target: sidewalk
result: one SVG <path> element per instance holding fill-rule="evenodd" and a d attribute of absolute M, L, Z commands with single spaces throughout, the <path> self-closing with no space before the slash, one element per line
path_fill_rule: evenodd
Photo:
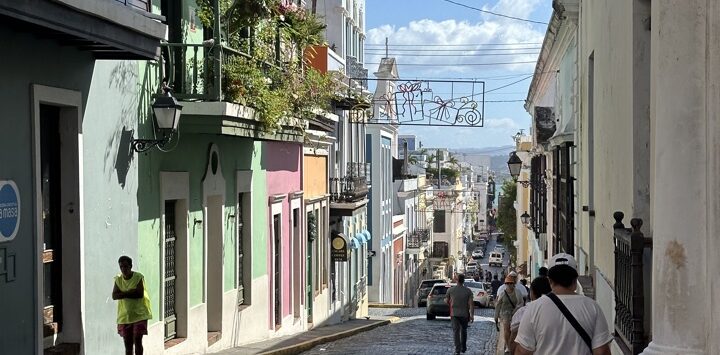
<path fill-rule="evenodd" d="M 334 325 L 319 327 L 309 331 L 289 336 L 280 337 L 256 343 L 248 344 L 243 346 L 225 350 L 216 353 L 226 355 L 254 355 L 258 354 L 271 355 L 297 354 L 301 352 L 309 350 L 318 345 L 354 335 L 381 326 L 391 323 L 390 319 L 371 320 L 357 319 Z"/>

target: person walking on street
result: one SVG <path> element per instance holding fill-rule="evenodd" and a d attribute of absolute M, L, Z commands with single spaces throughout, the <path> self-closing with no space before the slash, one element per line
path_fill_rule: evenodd
<path fill-rule="evenodd" d="M 508 275 L 508 277 L 512 277 L 515 282 L 515 289 L 520 293 L 524 300 L 528 298 L 528 292 L 527 288 L 524 287 L 518 278 L 517 272 L 513 271 Z M 499 294 L 503 292 L 505 288 L 505 285 L 501 285 L 498 291 Z M 525 303 L 525 301 L 523 301 L 523 306 Z"/>
<path fill-rule="evenodd" d="M 531 283 L 529 291 L 531 302 L 552 291 L 548 278 L 540 276 L 534 279 Z M 510 327 L 511 331 L 510 340 L 508 343 L 508 348 L 511 354 L 515 354 L 516 345 L 515 341 L 520 323 L 523 317 L 524 313 L 527 309 L 527 305 L 518 309 L 512 317 Z"/>
<path fill-rule="evenodd" d="M 465 278 L 462 273 L 457 276 L 457 285 L 450 288 L 447 292 L 445 300 L 449 305 L 452 325 L 454 336 L 455 354 L 465 353 L 467 350 L 467 330 L 468 324 L 474 322 L 474 309 L 473 294 L 471 290 L 464 285 Z"/>
<path fill-rule="evenodd" d="M 529 304 L 522 318 L 515 341 L 518 345 L 516 355 L 545 354 L 607 355 L 611 354 L 609 345 L 613 338 L 604 315 L 597 302 L 585 296 L 576 294 L 577 282 L 577 263 L 572 255 L 561 253 L 552 257 L 549 262 L 548 276 L 552 292 Z"/>
<path fill-rule="evenodd" d="M 503 284 L 502 281 L 498 280 L 498 275 L 493 275 L 493 279 L 491 282 L 492 294 L 495 298 L 497 297 L 497 293 L 499 289 L 502 285 Z"/>
<path fill-rule="evenodd" d="M 548 277 L 548 268 L 543 266 L 539 268 L 539 276 L 542 277 Z"/>
<path fill-rule="evenodd" d="M 118 301 L 117 314 L 117 329 L 120 336 L 123 337 L 126 355 L 133 355 L 133 347 L 136 355 L 142 355 L 144 350 L 142 343 L 143 336 L 148 334 L 147 327 L 148 320 L 152 319 L 152 315 L 149 297 L 145 285 L 144 276 L 140 273 L 136 271 L 132 271 L 132 259 L 127 256 L 121 256 L 118 261 L 119 266 L 121 273 L 115 277 L 114 285 L 112 293 L 112 299 Z"/>
<path fill-rule="evenodd" d="M 516 310 L 523 305 L 523 298 L 520 292 L 516 288 L 516 280 L 512 277 L 508 275 L 505 280 L 505 289 L 498 292 L 497 298 L 495 304 L 495 318 L 496 330 L 501 331 L 505 344 L 505 353 L 509 352 L 507 346 L 510 340 L 510 322 Z"/>

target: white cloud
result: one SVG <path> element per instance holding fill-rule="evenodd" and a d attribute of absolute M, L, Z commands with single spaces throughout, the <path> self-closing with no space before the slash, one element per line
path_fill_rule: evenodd
<path fill-rule="evenodd" d="M 484 123 L 484 126 L 488 128 L 500 130 L 518 130 L 520 127 L 515 121 L 510 118 L 487 118 Z"/>
<path fill-rule="evenodd" d="M 514 64 L 499 66 L 456 66 L 438 67 L 400 66 L 401 76 L 403 70 L 421 71 L 425 73 L 454 73 L 458 74 L 487 69 L 492 70 L 504 69 L 515 71 L 532 71 L 535 65 L 538 49 L 520 49 L 524 48 L 539 48 L 540 44 L 530 45 L 523 45 L 519 43 L 541 43 L 544 37 L 544 29 L 538 30 L 541 26 L 487 14 L 483 14 L 480 21 L 476 23 L 451 19 L 442 21 L 427 19 L 414 20 L 403 26 L 384 25 L 368 30 L 366 44 L 384 44 L 387 36 L 390 44 L 390 56 L 395 57 L 399 63 L 442 64 L 533 62 L 522 64 Z M 442 51 L 448 47 L 422 47 L 426 49 L 439 49 L 435 52 L 422 52 L 422 54 L 473 54 L 477 56 L 415 56 L 411 53 L 400 51 L 400 49 L 417 49 L 418 47 L 402 47 L 393 45 L 454 45 L 481 44 L 483 43 L 518 43 L 514 50 L 498 50 L 490 51 L 491 48 L 502 48 L 506 49 L 511 47 L 482 47 L 482 49 L 464 52 Z M 484 9 L 526 19 L 539 5 L 542 0 L 501 0 L 492 7 L 485 6 Z M 378 53 L 385 52 L 376 45 L 366 49 L 368 62 L 376 64 L 383 55 Z M 481 55 L 490 53 L 499 55 Z"/>

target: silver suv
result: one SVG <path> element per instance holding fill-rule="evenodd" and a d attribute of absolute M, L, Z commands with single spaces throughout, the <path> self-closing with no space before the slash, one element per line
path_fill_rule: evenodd
<path fill-rule="evenodd" d="M 447 282 L 443 279 L 430 279 L 428 280 L 423 280 L 418 288 L 417 293 L 418 306 L 426 306 L 427 302 L 426 301 L 428 295 L 430 291 L 435 284 Z"/>

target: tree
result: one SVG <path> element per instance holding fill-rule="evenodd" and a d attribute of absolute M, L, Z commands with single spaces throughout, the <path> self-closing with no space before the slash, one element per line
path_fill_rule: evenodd
<path fill-rule="evenodd" d="M 513 180 L 504 180 L 502 187 L 502 197 L 499 203 L 498 209 L 497 224 L 498 228 L 504 233 L 504 241 L 506 248 L 510 253 L 512 262 L 515 263 L 516 255 L 514 243 L 517 239 L 516 211 L 513 204 L 516 199 L 517 185 Z"/>

